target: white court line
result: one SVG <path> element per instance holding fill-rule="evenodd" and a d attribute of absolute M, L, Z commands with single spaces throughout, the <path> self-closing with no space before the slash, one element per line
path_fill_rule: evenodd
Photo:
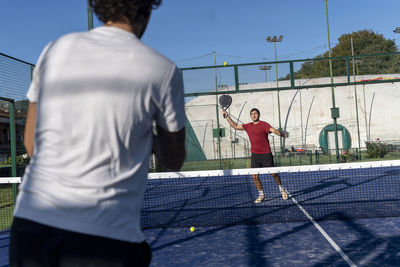
<path fill-rule="evenodd" d="M 343 251 L 334 241 L 323 229 L 313 218 L 297 201 L 296 199 L 292 197 L 290 193 L 286 190 L 286 191 L 291 199 L 304 214 L 314 225 L 325 238 L 337 252 L 347 263 L 350 266 L 355 267 L 357 266 Z"/>

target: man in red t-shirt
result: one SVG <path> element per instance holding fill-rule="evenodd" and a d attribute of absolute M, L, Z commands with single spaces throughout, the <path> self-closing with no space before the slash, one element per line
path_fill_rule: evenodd
<path fill-rule="evenodd" d="M 249 137 L 251 145 L 251 167 L 253 168 L 270 167 L 274 167 L 273 157 L 271 151 L 270 145 L 268 139 L 268 134 L 273 133 L 284 138 L 287 137 L 285 133 L 279 131 L 266 122 L 259 120 L 260 114 L 259 109 L 254 108 L 250 111 L 250 115 L 252 122 L 245 124 L 238 124 L 233 121 L 230 117 L 226 111 L 223 111 L 223 115 L 227 120 L 232 127 L 237 130 L 242 130 L 246 131 Z M 261 203 L 266 197 L 263 190 L 261 182 L 259 178 L 258 174 L 253 174 L 252 177 L 258 191 L 258 197 L 255 201 L 255 203 Z M 279 174 L 271 174 L 277 184 L 284 200 L 288 199 L 288 195 L 285 189 L 283 188 Z"/>

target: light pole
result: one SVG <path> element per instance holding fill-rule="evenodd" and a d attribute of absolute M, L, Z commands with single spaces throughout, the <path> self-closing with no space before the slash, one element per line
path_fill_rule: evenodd
<path fill-rule="evenodd" d="M 361 160 L 361 147 L 360 134 L 359 119 L 358 108 L 357 91 L 357 87 L 355 83 L 354 88 L 355 101 L 356 115 L 357 125 L 358 143 L 358 152 L 357 154 L 358 160 Z M 354 82 L 356 82 L 356 75 L 355 64 L 354 53 L 353 38 L 351 38 L 351 47 L 352 53 L 353 59 L 352 57 L 353 66 L 353 70 Z"/>
<path fill-rule="evenodd" d="M 218 101 L 218 85 L 216 67 L 216 58 L 215 51 L 213 51 L 214 69 L 215 84 L 216 96 L 215 94 L 216 100 L 216 116 L 218 133 L 217 136 L 218 148 L 219 164 L 219 168 L 222 169 L 222 160 L 221 145 L 220 126 L 219 118 Z"/>
<path fill-rule="evenodd" d="M 334 124 L 335 147 L 336 153 L 336 159 L 338 163 L 339 161 L 339 148 L 338 141 L 337 122 L 337 118 L 339 118 L 339 110 L 335 105 L 335 93 L 333 83 L 333 78 L 332 61 L 331 57 L 332 57 L 330 42 L 329 26 L 328 13 L 327 0 L 324 0 L 325 4 L 326 13 L 327 31 L 329 54 L 329 64 L 331 87 L 332 101 L 331 116 L 333 120 Z"/>
<path fill-rule="evenodd" d="M 265 82 L 267 82 L 267 70 L 271 70 L 272 66 L 270 65 L 263 65 L 265 66 L 260 66 L 259 69 L 265 71 Z"/>
<path fill-rule="evenodd" d="M 275 58 L 276 72 L 276 85 L 278 89 L 277 91 L 278 105 L 278 111 L 279 127 L 279 131 L 282 131 L 281 122 L 280 103 L 280 93 L 278 81 L 278 67 L 277 60 L 276 43 L 278 42 L 282 42 L 283 36 L 284 35 L 280 35 L 278 38 L 275 34 L 275 36 L 267 36 L 266 41 L 274 43 Z M 283 147 L 282 138 L 280 138 L 280 146 L 281 154 L 283 154 Z"/>

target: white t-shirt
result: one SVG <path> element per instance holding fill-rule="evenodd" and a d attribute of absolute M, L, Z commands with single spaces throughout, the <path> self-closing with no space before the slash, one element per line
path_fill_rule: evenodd
<path fill-rule="evenodd" d="M 179 72 L 175 64 L 144 44 L 132 33 L 113 27 L 103 26 L 87 32 L 68 34 L 48 45 L 42 54 L 35 69 L 32 83 L 27 95 L 29 101 L 37 103 L 37 115 L 35 133 L 34 154 L 23 178 L 15 211 L 15 216 L 58 228 L 76 232 L 132 242 L 141 242 L 145 239 L 140 228 L 140 209 L 146 183 L 152 140 L 152 121 L 156 120 L 157 124 L 171 132 L 182 130 L 185 121 L 183 83 Z"/>

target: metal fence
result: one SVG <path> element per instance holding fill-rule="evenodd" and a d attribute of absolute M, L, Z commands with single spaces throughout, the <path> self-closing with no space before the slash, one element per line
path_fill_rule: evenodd
<path fill-rule="evenodd" d="M 218 95 L 229 94 L 233 96 L 233 102 L 229 110 L 232 118 L 240 124 L 249 122 L 249 110 L 256 106 L 261 112 L 261 120 L 267 121 L 274 127 L 289 132 L 289 138 L 283 140 L 275 135 L 270 135 L 271 148 L 279 164 L 291 164 L 293 157 L 302 156 L 298 162 L 317 163 L 317 152 L 332 157 L 331 151 L 339 151 L 340 159 L 333 157 L 336 161 L 366 159 L 367 142 L 379 141 L 391 146 L 400 140 L 400 121 L 394 118 L 400 111 L 398 103 L 400 96 L 400 53 L 387 53 L 382 54 L 280 61 L 272 62 L 255 62 L 244 64 L 221 65 L 186 68 L 181 69 L 185 90 L 185 107 L 187 119 L 187 158 L 184 169 L 222 168 L 236 166 L 249 167 L 250 144 L 246 132 L 236 131 L 222 118 L 221 110 L 218 105 Z M 23 130 L 28 103 L 25 96 L 30 84 L 34 65 L 0 53 L 0 95 L 14 100 L 16 119 L 17 155 L 25 153 L 22 143 Z M 333 117 L 337 117 L 338 146 L 336 150 L 334 139 Z M 304 160 L 303 154 L 297 151 L 306 151 L 313 155 L 313 160 Z M 0 111 L 7 113 L 8 103 L 0 103 Z M 332 77 L 330 77 L 329 65 L 332 61 Z M 346 156 L 350 151 L 355 157 Z M 0 145 L 0 151 L 6 151 Z M 8 115 L 3 115 L 4 121 Z"/>
<path fill-rule="evenodd" d="M 23 139 L 28 103 L 26 97 L 26 93 L 31 83 L 32 73 L 34 65 L 1 53 L 0 54 L 0 177 L 20 176 L 23 174 L 27 159 L 24 155 L 26 152 L 23 143 Z"/>
<path fill-rule="evenodd" d="M 261 111 L 261 120 L 267 121 L 275 128 L 289 132 L 289 138 L 283 140 L 276 136 L 270 135 L 271 148 L 276 157 L 278 164 L 286 165 L 292 161 L 291 150 L 307 151 L 313 155 L 314 160 L 301 160 L 294 164 L 325 162 L 325 155 L 329 155 L 329 161 L 339 162 L 366 159 L 366 143 L 378 140 L 389 145 L 395 140 L 400 140 L 400 123 L 394 118 L 400 111 L 398 104 L 400 93 L 400 53 L 381 54 L 296 60 L 196 67 L 181 69 L 185 90 L 187 118 L 192 123 L 204 122 L 196 132 L 197 138 L 208 141 L 200 143 L 208 161 L 218 161 L 214 163 L 203 163 L 207 165 L 215 165 L 222 169 L 225 161 L 230 160 L 234 165 L 237 159 L 249 157 L 250 149 L 246 132 L 235 132 L 222 117 L 221 110 L 218 106 L 218 95 L 231 94 L 234 100 L 228 112 L 237 123 L 250 122 L 249 112 L 254 106 Z M 334 134 L 335 130 L 333 118 L 337 121 L 338 144 L 336 149 Z M 329 71 L 329 61 L 332 62 L 332 78 Z M 338 157 L 332 156 L 332 152 L 338 152 Z M 187 166 L 200 164 L 187 162 Z M 304 156 L 297 152 L 296 156 Z M 240 135 L 236 140 L 235 135 Z"/>

